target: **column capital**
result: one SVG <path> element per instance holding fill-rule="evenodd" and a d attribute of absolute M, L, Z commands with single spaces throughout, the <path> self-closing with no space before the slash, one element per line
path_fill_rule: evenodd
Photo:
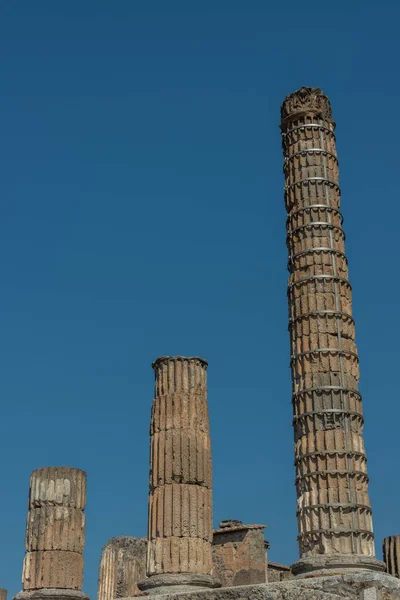
<path fill-rule="evenodd" d="M 281 106 L 281 120 L 283 125 L 287 120 L 292 120 L 298 117 L 306 115 L 315 115 L 333 123 L 332 114 L 332 110 L 330 102 L 328 98 L 319 87 L 303 87 L 286 96 Z"/>
<path fill-rule="evenodd" d="M 204 359 L 198 356 L 185 356 L 178 355 L 174 356 L 161 356 L 152 363 L 152 367 L 155 371 L 160 365 L 164 364 L 180 362 L 199 362 L 204 368 L 208 368 L 208 362 Z"/>

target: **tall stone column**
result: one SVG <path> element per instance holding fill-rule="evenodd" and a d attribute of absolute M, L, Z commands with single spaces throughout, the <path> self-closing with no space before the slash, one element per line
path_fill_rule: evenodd
<path fill-rule="evenodd" d="M 395 577 L 400 578 L 400 535 L 387 537 L 383 541 L 383 557 L 386 567 L 387 572 Z"/>
<path fill-rule="evenodd" d="M 363 439 L 363 417 L 361 396 L 358 390 L 359 364 L 352 311 L 352 296 L 344 243 L 343 219 L 340 210 L 340 194 L 335 136 L 330 102 L 320 89 L 304 87 L 286 97 L 281 108 L 281 125 L 284 159 L 287 242 L 289 257 L 288 299 L 295 443 L 298 535 L 301 560 L 292 567 L 295 574 L 322 569 L 382 569 L 382 564 L 375 557 L 365 449 Z"/>
<path fill-rule="evenodd" d="M 148 531 L 147 579 L 139 584 L 139 588 L 150 593 L 175 592 L 193 588 L 215 587 L 216 583 L 211 576 L 212 568 L 212 482 L 211 451 L 207 394 L 207 362 L 199 357 L 160 357 L 153 364 L 156 382 L 151 419 L 150 481 Z"/>
<path fill-rule="evenodd" d="M 7 600 L 7 590 L 3 588 L 0 588 L 0 600 Z"/>
<path fill-rule="evenodd" d="M 84 510 L 86 503 L 86 475 L 82 470 L 66 467 L 47 467 L 33 471 L 30 479 L 29 506 L 26 530 L 26 551 L 22 573 L 23 591 L 14 598 L 19 600 L 47 598 L 66 596 L 71 599 L 86 600 L 87 596 L 82 592 L 83 570 L 83 556 L 85 536 L 85 519 Z"/>

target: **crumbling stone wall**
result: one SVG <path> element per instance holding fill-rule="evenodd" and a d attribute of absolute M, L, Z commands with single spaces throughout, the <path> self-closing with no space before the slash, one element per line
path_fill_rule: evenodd
<path fill-rule="evenodd" d="M 223 587 L 246 585 L 266 582 L 266 556 L 264 538 L 264 525 L 244 525 L 239 521 L 221 521 L 219 529 L 214 531 L 212 549 L 213 555 L 213 574 L 219 580 Z"/>
<path fill-rule="evenodd" d="M 138 592 L 137 583 L 145 578 L 146 572 L 147 538 L 139 538 L 124 536 L 119 536 L 109 540 L 103 549 L 100 562 L 98 584 L 98 593 L 97 600 L 114 600 L 115 598 L 132 597 Z"/>

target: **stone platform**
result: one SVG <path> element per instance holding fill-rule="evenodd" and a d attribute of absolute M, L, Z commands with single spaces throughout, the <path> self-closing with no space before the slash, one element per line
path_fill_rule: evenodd
<path fill-rule="evenodd" d="M 159 594 L 159 600 L 293 600 L 400 600 L 400 580 L 385 573 L 371 573 L 351 573 L 344 575 L 330 576 L 301 579 L 265 584 L 221 588 L 212 590 L 183 592 L 175 594 Z"/>

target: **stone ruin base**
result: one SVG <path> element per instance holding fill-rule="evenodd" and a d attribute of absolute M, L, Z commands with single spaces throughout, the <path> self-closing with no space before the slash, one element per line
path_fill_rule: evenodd
<path fill-rule="evenodd" d="M 14 596 L 13 600 L 89 600 L 89 596 L 88 596 L 83 592 L 77 590 L 52 588 L 45 588 L 45 589 L 25 591 L 22 591 Z"/>
<path fill-rule="evenodd" d="M 306 579 L 295 579 L 273 583 L 222 588 L 204 591 L 193 591 L 174 594 L 160 594 L 160 600 L 293 600 L 400 600 L 400 580 L 385 573 L 371 572 L 365 573 L 350 573 L 343 575 L 336 575 L 320 577 L 310 577 Z"/>
<path fill-rule="evenodd" d="M 209 575 L 186 573 L 178 574 L 164 574 L 154 575 L 137 584 L 139 588 L 144 593 L 139 595 L 150 595 L 174 597 L 178 594 L 185 593 L 190 593 L 194 589 L 198 592 L 221 587 L 221 583 Z"/>

